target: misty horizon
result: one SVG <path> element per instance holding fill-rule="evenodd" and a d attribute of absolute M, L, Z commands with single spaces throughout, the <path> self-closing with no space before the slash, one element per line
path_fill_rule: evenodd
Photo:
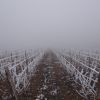
<path fill-rule="evenodd" d="M 39 48 L 83 48 L 96 49 L 100 49 L 99 42 L 100 44 L 100 1 L 98 0 L 83 0 L 85 1 L 75 0 L 70 1 L 62 0 L 64 1 L 58 0 L 49 0 L 51 1 L 43 0 L 42 1 L 36 0 L 1 0 L 0 3 L 0 49 L 12 49 Z"/>

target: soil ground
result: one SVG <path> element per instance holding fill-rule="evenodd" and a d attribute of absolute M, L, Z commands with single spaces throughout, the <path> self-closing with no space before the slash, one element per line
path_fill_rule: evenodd
<path fill-rule="evenodd" d="M 64 68 L 60 63 L 56 56 L 53 52 L 49 51 L 45 53 L 43 59 L 40 61 L 38 66 L 36 66 L 36 71 L 34 75 L 30 81 L 30 84 L 27 90 L 22 93 L 22 94 L 18 96 L 19 98 L 19 100 L 85 100 L 77 94 L 74 89 L 72 85 L 73 85 L 73 82 L 69 75 L 68 75 L 66 70 Z"/>

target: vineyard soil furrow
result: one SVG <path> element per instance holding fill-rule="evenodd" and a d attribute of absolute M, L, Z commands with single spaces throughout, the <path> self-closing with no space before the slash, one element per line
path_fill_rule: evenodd
<path fill-rule="evenodd" d="M 28 51 L 19 55 L 20 54 L 11 55 L 11 56 L 7 58 L 3 58 L 0 63 L 0 100 L 100 100 L 100 63 L 99 61 L 95 61 L 95 59 L 92 59 L 91 56 L 87 57 L 85 56 L 80 52 L 81 53 L 76 53 L 71 51 L 69 52 L 57 50 L 53 50 L 47 49 L 48 50 L 43 51 L 45 50 Z"/>
<path fill-rule="evenodd" d="M 30 85 L 27 90 L 26 90 L 20 95 L 19 96 L 19 100 L 83 100 L 83 98 L 76 93 L 72 85 L 75 84 L 73 83 L 75 82 L 71 81 L 71 79 L 67 72 L 61 64 L 54 53 L 50 51 L 49 51 L 45 53 L 42 60 L 41 60 L 39 64 L 36 68 L 36 71 L 34 75 L 31 79 L 30 81 Z"/>

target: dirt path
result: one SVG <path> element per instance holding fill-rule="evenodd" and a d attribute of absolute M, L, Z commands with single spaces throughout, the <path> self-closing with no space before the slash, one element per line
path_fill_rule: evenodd
<path fill-rule="evenodd" d="M 14 98 L 11 86 L 8 80 L 8 78 L 4 79 L 6 80 L 0 80 L 0 100 L 15 100 L 15 98 Z"/>
<path fill-rule="evenodd" d="M 66 71 L 59 62 L 56 56 L 53 52 L 49 51 L 47 52 L 46 52 L 43 58 L 40 62 L 40 63 L 37 67 L 35 74 L 32 78 L 30 83 L 31 83 L 28 89 L 26 90 L 28 91 L 24 91 L 24 93 L 19 96 L 19 100 L 82 100 L 84 99 L 80 97 L 74 90 L 72 86 L 73 83 L 72 82 L 69 76 L 66 72 Z"/>

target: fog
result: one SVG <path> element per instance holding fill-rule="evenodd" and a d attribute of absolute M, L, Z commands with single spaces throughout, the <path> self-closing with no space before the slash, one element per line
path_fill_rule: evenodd
<path fill-rule="evenodd" d="M 100 49 L 100 44 L 99 46 L 100 40 L 100 0 L 0 0 L 0 49 L 10 49 L 29 48 L 52 48 L 91 48 L 95 48 Z"/>

